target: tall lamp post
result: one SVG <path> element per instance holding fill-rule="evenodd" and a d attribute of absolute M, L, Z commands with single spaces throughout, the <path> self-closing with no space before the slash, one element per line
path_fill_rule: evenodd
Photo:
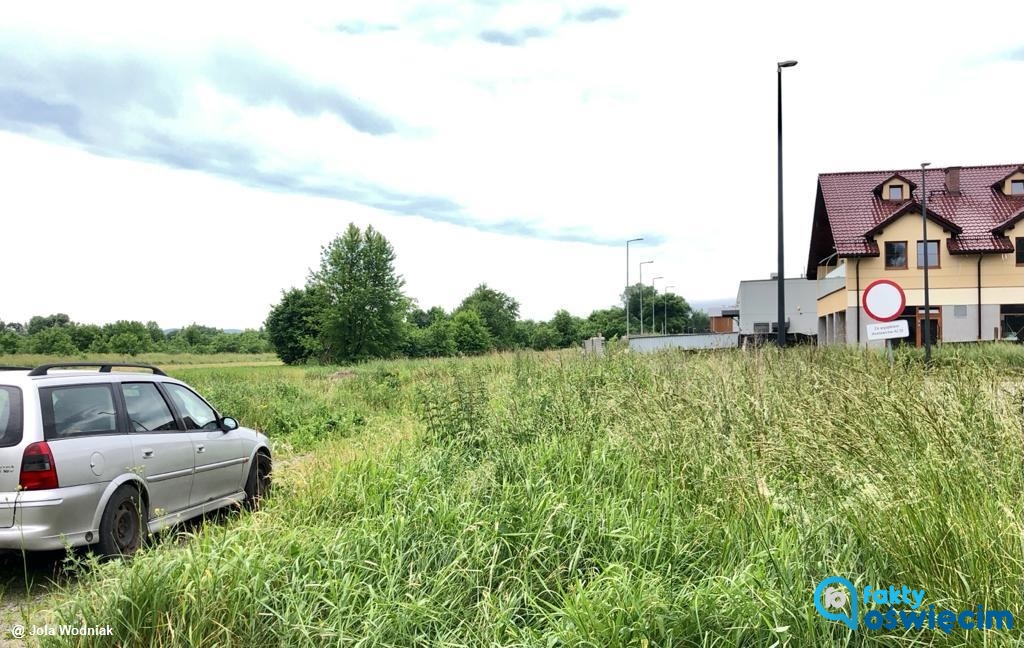
<path fill-rule="evenodd" d="M 627 268 L 626 275 L 626 290 L 624 294 L 626 326 L 626 336 L 629 336 L 630 321 L 629 306 L 629 296 L 628 292 L 629 286 L 629 272 L 630 268 L 629 259 L 629 243 L 645 240 L 641 237 L 632 239 L 626 241 L 626 264 Z"/>
<path fill-rule="evenodd" d="M 656 293 L 655 282 L 660 279 L 664 279 L 664 276 L 659 276 L 652 279 L 652 289 L 654 289 L 654 294 L 652 297 L 652 321 L 651 330 L 652 334 L 657 334 L 656 325 L 656 316 L 655 312 L 656 304 Z"/>
<path fill-rule="evenodd" d="M 667 307 L 669 290 L 676 287 L 675 285 L 667 285 L 665 288 L 665 293 L 663 319 L 663 335 L 667 335 Z"/>
<path fill-rule="evenodd" d="M 642 262 L 639 265 L 639 275 L 640 297 L 640 334 L 643 335 L 643 304 L 642 300 L 643 294 L 643 288 L 644 286 L 642 278 L 642 271 L 643 265 L 649 264 L 653 263 L 653 259 L 648 261 Z"/>
<path fill-rule="evenodd" d="M 923 252 L 923 278 L 925 318 L 921 320 L 923 327 L 923 336 L 925 348 L 925 367 L 930 366 L 931 356 L 931 317 L 929 295 L 929 272 L 930 258 L 927 231 L 927 208 L 926 169 L 931 163 L 925 162 L 921 163 L 922 177 L 922 249 L 919 253 L 919 263 Z"/>
<path fill-rule="evenodd" d="M 797 61 L 793 60 L 777 62 L 778 88 L 778 239 L 778 270 L 777 274 L 778 292 L 778 324 L 777 343 L 780 348 L 786 347 L 785 315 L 784 272 L 783 206 L 783 134 L 782 127 L 783 123 L 782 108 L 782 68 L 797 66 Z"/>

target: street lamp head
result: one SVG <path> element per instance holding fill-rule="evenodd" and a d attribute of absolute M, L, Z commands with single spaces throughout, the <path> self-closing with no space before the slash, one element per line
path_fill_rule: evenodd
<path fill-rule="evenodd" d="M 795 60 L 788 60 L 777 63 L 779 68 L 786 68 L 796 66 L 798 62 Z"/>
<path fill-rule="evenodd" d="M 626 241 L 627 244 L 633 242 L 635 242 L 644 240 L 642 237 L 640 238 L 636 238 L 630 239 Z"/>
<path fill-rule="evenodd" d="M 931 163 L 929 162 L 922 162 L 920 165 L 922 169 L 923 169 L 931 165 Z"/>

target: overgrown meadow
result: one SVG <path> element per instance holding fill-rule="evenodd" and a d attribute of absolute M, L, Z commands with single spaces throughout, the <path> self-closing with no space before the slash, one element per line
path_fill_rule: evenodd
<path fill-rule="evenodd" d="M 926 377 L 914 353 L 900 353 L 892 370 L 882 355 L 846 350 L 801 349 L 638 356 L 621 353 L 590 359 L 574 353 L 504 355 L 462 360 L 377 363 L 346 369 L 281 367 L 172 369 L 245 424 L 268 431 L 275 443 L 275 493 L 262 510 L 204 524 L 185 539 L 163 538 L 131 561 L 95 565 L 59 596 L 53 616 L 64 622 L 113 625 L 116 641 L 125 646 L 515 645 L 540 646 L 998 645 L 1017 642 L 1021 630 L 899 633 L 850 629 L 819 617 L 812 604 L 813 587 L 826 576 L 843 575 L 859 586 L 905 584 L 926 590 L 925 603 L 941 608 L 1008 608 L 1024 623 L 1024 445 L 1022 441 L 1020 348 L 942 352 Z M 47 639 L 45 645 L 110 645 L 101 638 Z"/>

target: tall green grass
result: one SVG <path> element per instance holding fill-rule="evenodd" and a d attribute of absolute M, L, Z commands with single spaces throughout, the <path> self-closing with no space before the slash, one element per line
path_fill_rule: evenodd
<path fill-rule="evenodd" d="M 187 543 L 161 543 L 127 563 L 108 563 L 91 570 L 67 595 L 55 616 L 65 621 L 113 625 L 119 645 L 190 646 L 430 645 L 627 646 L 998 645 L 1017 642 L 1019 630 L 969 633 L 857 631 L 821 618 L 813 611 L 812 590 L 823 577 L 843 574 L 857 585 L 905 584 L 926 590 L 926 603 L 957 610 L 982 604 L 1024 615 L 1024 471 L 1020 384 L 994 361 L 968 357 L 940 362 L 926 377 L 909 354 L 890 370 L 883 355 L 844 350 L 795 349 L 638 357 L 617 353 L 603 359 L 525 354 L 460 361 L 378 363 L 339 379 L 326 369 L 196 370 L 191 378 L 233 405 L 244 421 L 272 422 L 289 412 L 314 419 L 362 417 L 357 431 L 279 432 L 304 435 L 309 454 L 277 475 L 277 492 L 262 511 L 205 526 Z M 105 645 L 100 639 L 48 639 L 50 645 Z M 275 415 L 260 412 L 266 402 L 283 409 Z"/>

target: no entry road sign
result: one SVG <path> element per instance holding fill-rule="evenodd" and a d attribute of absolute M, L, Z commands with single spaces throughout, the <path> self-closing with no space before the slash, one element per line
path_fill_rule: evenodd
<path fill-rule="evenodd" d="M 906 304 L 906 296 L 901 287 L 893 281 L 888 279 L 879 279 L 872 282 L 865 288 L 862 298 L 862 305 L 865 311 L 870 317 L 879 322 L 887 322 L 897 319 L 904 311 Z"/>

